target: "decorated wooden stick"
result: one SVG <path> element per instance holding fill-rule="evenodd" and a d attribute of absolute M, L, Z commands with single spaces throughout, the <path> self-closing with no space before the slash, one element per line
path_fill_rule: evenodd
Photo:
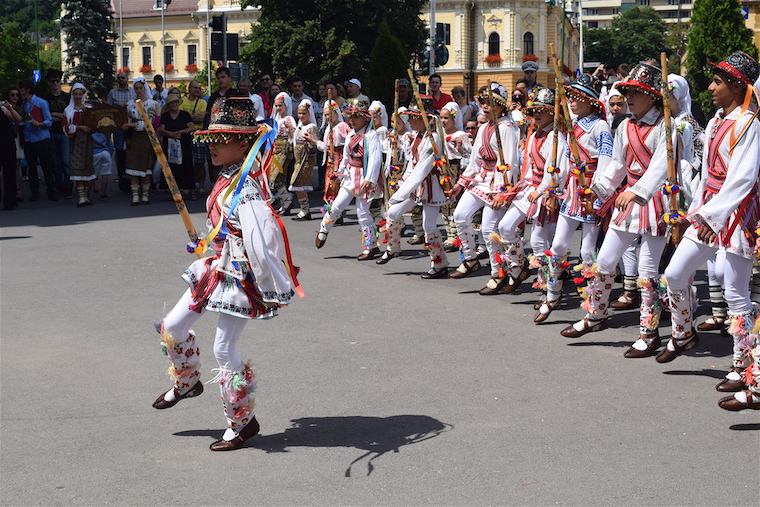
<path fill-rule="evenodd" d="M 552 174 L 552 184 L 547 191 L 548 193 L 545 200 L 547 210 L 553 211 L 556 204 L 556 198 L 554 194 L 556 193 L 556 186 L 554 183 L 554 177 L 553 173 L 557 171 L 558 143 L 561 116 L 560 99 L 559 89 L 562 84 L 561 79 L 561 74 L 555 71 L 555 98 L 554 111 L 553 140 L 551 156 L 551 166 L 545 169 Z M 552 60 L 557 60 L 553 43 L 549 43 L 549 47 Z"/>
<path fill-rule="evenodd" d="M 168 188 L 170 191 L 177 210 L 182 220 L 191 243 L 198 246 L 192 251 L 200 258 L 203 257 L 206 247 L 198 237 L 197 233 L 183 199 L 161 145 L 158 139 L 150 118 L 145 110 L 143 103 L 140 99 L 136 99 L 135 103 L 145 125 L 146 132 L 158 160 Z"/>
<path fill-rule="evenodd" d="M 662 87 L 663 110 L 667 155 L 667 169 L 668 179 L 666 183 L 663 187 L 663 193 L 669 196 L 669 202 L 670 208 L 663 218 L 664 222 L 670 226 L 671 241 L 677 245 L 680 241 L 681 237 L 680 224 L 683 221 L 684 215 L 683 211 L 679 209 L 679 193 L 680 189 L 675 164 L 673 152 L 672 129 L 672 122 L 670 106 L 669 88 L 667 76 L 667 53 L 661 52 Z"/>
<path fill-rule="evenodd" d="M 323 201 L 329 206 L 335 197 L 333 179 L 334 181 L 334 137 L 333 128 L 331 124 L 333 113 L 333 101 L 334 97 L 332 88 L 328 88 L 328 103 L 327 140 L 328 138 L 324 189 L 323 192 Z"/>
<path fill-rule="evenodd" d="M 568 142 L 574 165 L 572 172 L 578 178 L 578 190 L 581 194 L 586 214 L 593 214 L 593 204 L 592 191 L 586 185 L 585 165 L 581 159 L 577 141 L 574 130 L 564 87 L 560 83 L 557 87 L 556 93 L 559 98 L 566 129 L 568 136 Z M 560 63 L 556 56 L 553 53 L 552 57 L 555 74 L 560 75 L 561 70 Z"/>
<path fill-rule="evenodd" d="M 441 166 L 446 163 L 437 144 L 435 142 L 432 130 L 430 128 L 429 121 L 424 107 L 424 103 L 418 93 L 414 93 L 414 96 L 421 114 L 425 129 L 430 139 L 436 166 L 437 166 L 439 175 L 439 181 L 445 194 L 450 191 L 452 186 L 447 176 L 444 176 L 441 170 Z M 408 68 L 407 72 L 410 79 L 410 83 L 417 84 L 414 74 L 410 68 Z"/>

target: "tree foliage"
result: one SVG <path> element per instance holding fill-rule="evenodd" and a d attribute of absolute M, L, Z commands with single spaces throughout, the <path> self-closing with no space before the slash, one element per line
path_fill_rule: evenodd
<path fill-rule="evenodd" d="M 64 0 L 63 5 L 65 13 L 61 20 L 61 29 L 64 33 L 68 49 L 66 61 L 71 67 L 69 74 L 73 75 L 75 80 L 81 82 L 97 95 L 103 97 L 112 88 L 114 80 L 114 66 L 115 60 L 113 43 L 115 36 L 111 29 L 112 19 L 112 12 L 109 0 Z"/>
<path fill-rule="evenodd" d="M 35 53 L 35 46 L 27 35 L 23 33 L 18 23 L 8 22 L 0 25 L 0 71 L 0 92 L 4 94 L 8 87 L 15 86 L 20 79 L 31 79 L 35 63 L 34 57 Z"/>
<path fill-rule="evenodd" d="M 3 22 L 10 21 L 17 22 L 22 32 L 27 33 L 35 32 L 36 28 L 34 24 L 35 16 L 35 2 L 37 9 L 37 17 L 40 34 L 54 38 L 59 36 L 59 27 L 56 21 L 60 16 L 61 0 L 36 0 L 36 2 L 31 0 L 2 0 L 0 3 L 0 18 Z"/>
<path fill-rule="evenodd" d="M 268 72 L 281 79 L 298 74 L 310 85 L 326 79 L 355 77 L 365 78 L 371 62 L 371 52 L 375 44 L 381 21 L 385 19 L 399 41 L 408 63 L 412 54 L 423 48 L 426 35 L 425 26 L 418 16 L 425 0 L 324 0 L 320 2 L 307 2 L 296 0 L 242 0 L 241 6 L 257 5 L 261 7 L 261 16 L 258 23 L 253 25 L 246 44 L 241 50 L 241 58 L 257 73 Z"/>
<path fill-rule="evenodd" d="M 634 65 L 640 61 L 653 58 L 658 59 L 661 52 L 665 50 L 665 37 L 666 27 L 664 22 L 657 12 L 650 7 L 635 7 L 624 12 L 620 15 L 613 18 L 611 28 L 607 29 L 590 29 L 584 33 L 584 59 L 590 61 L 599 61 L 605 64 L 611 64 L 616 66 L 622 63 Z"/>
<path fill-rule="evenodd" d="M 742 50 L 757 59 L 758 50 L 753 41 L 753 32 L 745 26 L 740 7 L 740 3 L 735 0 L 695 0 L 693 7 L 690 30 L 688 37 L 687 69 L 693 97 L 699 102 L 705 112 L 714 110 L 710 93 L 707 89 L 714 73 L 707 63 L 720 61 L 736 50 Z"/>
<path fill-rule="evenodd" d="M 370 54 L 370 65 L 367 72 L 367 91 L 370 96 L 388 106 L 389 110 L 394 100 L 394 86 L 395 80 L 406 76 L 406 70 L 409 64 L 409 58 L 400 41 L 391 31 L 387 22 L 383 20 L 378 27 L 378 34 L 376 42 Z"/>

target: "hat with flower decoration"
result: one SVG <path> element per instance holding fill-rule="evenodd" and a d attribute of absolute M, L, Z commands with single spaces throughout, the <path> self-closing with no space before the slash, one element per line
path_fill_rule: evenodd
<path fill-rule="evenodd" d="M 497 103 L 505 107 L 509 107 L 509 100 L 507 88 L 496 82 L 492 82 L 490 85 L 492 100 Z M 480 103 L 487 103 L 489 99 L 489 94 L 487 90 L 485 90 L 479 94 L 477 98 Z"/>
<path fill-rule="evenodd" d="M 755 83 L 760 75 L 760 64 L 750 56 L 742 51 L 735 51 L 724 60 L 718 63 L 710 62 L 710 66 L 717 71 L 721 71 L 726 74 L 732 79 L 751 86 Z"/>
<path fill-rule="evenodd" d="M 370 117 L 371 115 L 369 108 L 370 105 L 369 102 L 363 99 L 351 98 L 346 101 L 348 105 L 345 112 L 345 115 L 350 117 L 351 116 L 360 115 Z"/>
<path fill-rule="evenodd" d="M 254 104 L 248 97 L 220 97 L 214 104 L 211 111 L 209 127 L 204 130 L 195 130 L 194 135 L 194 142 L 229 142 L 233 140 L 256 138 L 263 129 L 256 121 L 256 112 Z"/>
<path fill-rule="evenodd" d="M 529 96 L 528 101 L 524 109 L 525 113 L 530 115 L 535 112 L 541 110 L 546 110 L 553 113 L 555 104 L 555 90 L 548 88 L 536 88 Z"/>
<path fill-rule="evenodd" d="M 618 82 L 615 85 L 624 96 L 629 91 L 633 89 L 642 93 L 658 98 L 662 98 L 662 74 L 661 69 L 653 65 L 641 62 L 634 67 L 624 81 Z"/>

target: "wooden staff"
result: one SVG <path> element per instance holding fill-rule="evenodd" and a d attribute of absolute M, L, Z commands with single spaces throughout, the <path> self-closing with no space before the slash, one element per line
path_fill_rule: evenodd
<path fill-rule="evenodd" d="M 561 85 L 561 74 L 555 70 L 555 94 L 554 113 L 553 136 L 553 142 L 551 156 L 552 169 L 557 172 L 558 140 L 560 127 L 561 113 L 561 108 L 559 99 L 560 95 L 558 90 Z M 548 195 L 545 200 L 545 203 L 547 210 L 552 211 L 556 204 L 554 196 Z M 557 59 L 555 52 L 553 43 L 549 43 L 550 54 L 553 61 Z M 552 177 L 552 183 L 551 188 L 557 187 L 554 184 L 554 177 Z"/>
<path fill-rule="evenodd" d="M 436 161 L 441 160 L 445 162 L 445 158 L 441 156 L 441 152 L 435 141 L 432 130 L 430 128 L 428 117 L 422 100 L 418 93 L 413 93 L 415 98 L 426 130 L 430 139 L 433 154 Z M 450 182 L 447 186 L 443 177 L 442 178 L 444 171 L 438 170 L 439 181 L 445 194 L 451 190 Z M 413 72 L 409 67 L 407 71 L 410 80 L 410 84 L 416 84 L 415 88 L 418 89 L 418 85 Z"/>
<path fill-rule="evenodd" d="M 162 172 L 166 181 L 168 188 L 172 194 L 172 198 L 179 213 L 191 242 L 197 242 L 199 239 L 197 233 L 183 199 L 161 145 L 158 139 L 150 118 L 145 110 L 142 100 L 136 99 L 135 103 L 145 125 L 145 129 L 156 156 L 160 164 Z M 196 253 L 199 258 L 203 257 L 203 252 Z"/>
<path fill-rule="evenodd" d="M 497 143 L 498 159 L 499 157 L 498 164 L 501 165 L 505 165 L 505 160 L 503 150 L 503 146 L 498 125 L 498 119 L 496 115 L 494 107 L 493 90 L 489 81 L 488 88 L 488 94 L 489 114 L 491 122 L 496 128 L 495 133 Z M 486 140 L 487 143 L 491 140 Z"/>
<path fill-rule="evenodd" d="M 667 78 L 667 69 L 668 67 L 667 54 L 662 51 L 661 56 L 662 88 L 663 112 L 666 142 L 668 179 L 671 189 L 678 185 L 678 176 L 676 170 L 673 152 L 672 129 L 672 123 L 670 105 L 669 88 Z M 669 203 L 670 206 L 669 215 L 674 216 L 679 210 L 679 205 L 678 192 L 670 190 Z M 670 231 L 673 244 L 679 244 L 681 237 L 680 224 L 680 220 L 671 223 Z"/>
<path fill-rule="evenodd" d="M 325 171 L 325 180 L 323 194 L 323 200 L 326 204 L 330 204 L 329 199 L 329 195 L 331 194 L 332 178 L 332 174 L 334 170 L 334 137 L 331 123 L 333 115 L 333 92 L 332 88 L 328 88 L 328 103 L 327 136 L 328 141 L 327 146 L 327 157 Z"/>
<path fill-rule="evenodd" d="M 556 93 L 560 101 L 563 116 L 568 136 L 569 147 L 576 167 L 579 171 L 577 177 L 580 190 L 586 187 L 586 183 L 585 168 L 581 159 L 577 141 L 573 127 L 566 95 L 565 93 L 564 86 L 558 85 Z M 582 195 L 586 214 L 593 214 L 593 204 L 591 200 L 587 199 Z M 559 61 L 554 53 L 552 57 L 555 74 L 560 75 L 561 70 Z"/>
<path fill-rule="evenodd" d="M 394 85 L 394 108 L 391 117 L 393 137 L 392 136 L 391 149 L 391 164 L 392 164 L 398 161 L 398 131 L 397 129 L 398 113 L 400 98 L 399 94 L 400 80 L 395 78 Z"/>

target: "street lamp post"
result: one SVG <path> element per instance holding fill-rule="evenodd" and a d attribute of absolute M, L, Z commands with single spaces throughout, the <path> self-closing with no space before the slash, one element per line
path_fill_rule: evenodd
<path fill-rule="evenodd" d="M 165 55 L 166 57 L 165 46 L 165 24 L 164 19 L 165 1 L 163 0 L 161 2 L 161 29 L 162 35 L 161 39 L 162 53 L 162 74 L 165 79 L 166 71 L 166 61 Z"/>

